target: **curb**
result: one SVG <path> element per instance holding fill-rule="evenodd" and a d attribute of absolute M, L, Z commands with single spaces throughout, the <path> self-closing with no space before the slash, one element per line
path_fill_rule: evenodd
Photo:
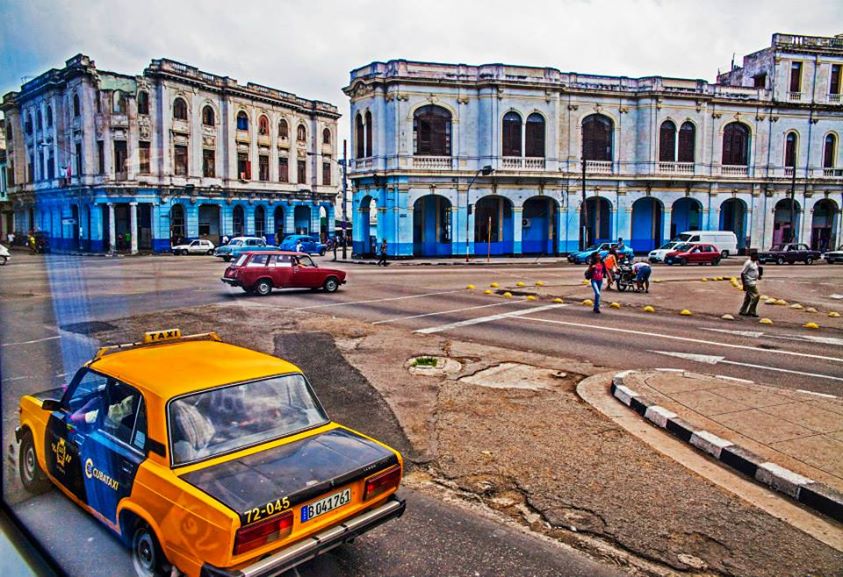
<path fill-rule="evenodd" d="M 611 386 L 611 394 L 618 400 L 652 423 L 716 459 L 721 463 L 797 501 L 802 504 L 839 522 L 843 522 L 843 493 L 768 461 L 752 452 L 704 430 L 698 430 L 672 412 L 653 403 L 635 391 L 624 385 L 624 378 L 634 371 L 623 371 L 614 375 Z"/>

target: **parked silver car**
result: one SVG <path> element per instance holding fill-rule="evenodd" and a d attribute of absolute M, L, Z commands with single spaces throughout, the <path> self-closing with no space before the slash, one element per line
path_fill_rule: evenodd
<path fill-rule="evenodd" d="M 215 246 L 211 241 L 203 239 L 200 239 L 173 246 L 171 250 L 173 254 L 178 255 L 200 254 L 209 255 L 213 255 Z"/>

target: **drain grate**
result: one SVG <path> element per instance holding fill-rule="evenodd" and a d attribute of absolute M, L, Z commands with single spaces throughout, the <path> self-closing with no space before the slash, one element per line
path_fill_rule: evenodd
<path fill-rule="evenodd" d="M 94 333 L 113 330 L 117 328 L 116 326 L 110 323 L 101 321 L 87 321 L 83 322 L 75 323 L 60 326 L 61 330 L 84 335 L 90 335 Z"/>

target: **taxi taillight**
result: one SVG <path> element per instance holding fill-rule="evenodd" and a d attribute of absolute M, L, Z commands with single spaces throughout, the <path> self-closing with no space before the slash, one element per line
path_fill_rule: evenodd
<path fill-rule="evenodd" d="M 279 516 L 261 522 L 238 529 L 236 534 L 234 550 L 234 554 L 238 555 L 262 546 L 274 541 L 285 538 L 291 533 L 293 525 L 293 512 L 289 511 Z"/>
<path fill-rule="evenodd" d="M 397 465 L 383 472 L 369 478 L 365 482 L 363 501 L 367 501 L 376 497 L 394 488 L 397 488 L 401 479 L 401 467 Z"/>

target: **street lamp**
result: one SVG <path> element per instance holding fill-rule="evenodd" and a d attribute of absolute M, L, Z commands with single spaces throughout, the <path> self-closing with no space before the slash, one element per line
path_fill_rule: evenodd
<path fill-rule="evenodd" d="M 477 177 L 481 175 L 486 176 L 491 174 L 495 171 L 491 165 L 486 165 L 477 171 L 469 183 L 466 192 L 466 228 L 465 232 L 466 254 L 465 258 L 466 262 L 469 262 L 469 244 L 468 240 L 469 236 L 469 217 L 471 213 L 471 207 L 469 197 L 470 189 Z"/>
<path fill-rule="evenodd" d="M 342 254 L 343 261 L 347 258 L 347 220 L 347 140 L 344 138 L 343 145 L 343 157 L 340 162 L 342 169 L 342 237 L 343 239 Z"/>

